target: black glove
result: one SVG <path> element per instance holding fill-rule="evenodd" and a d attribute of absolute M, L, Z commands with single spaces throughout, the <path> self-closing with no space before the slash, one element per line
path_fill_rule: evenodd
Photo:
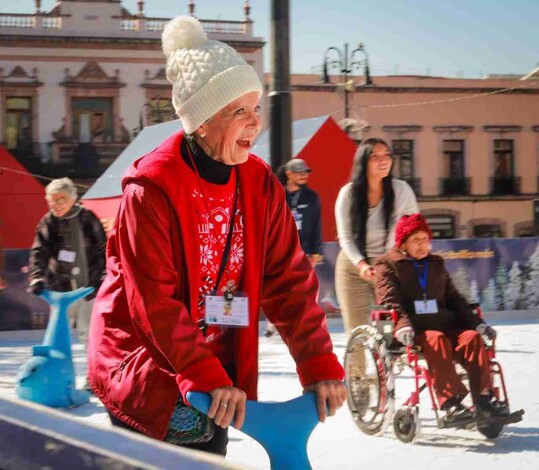
<path fill-rule="evenodd" d="M 496 332 L 492 327 L 485 323 L 481 323 L 476 327 L 476 331 L 482 335 L 484 337 L 491 341 L 495 340 L 497 336 Z"/>
<path fill-rule="evenodd" d="M 28 287 L 27 291 L 31 294 L 37 296 L 47 289 L 47 285 L 45 281 L 41 280 L 40 280 L 38 281 L 37 281 Z"/>
<path fill-rule="evenodd" d="M 401 328 L 395 332 L 395 336 L 397 340 L 405 346 L 410 346 L 414 344 L 414 339 L 415 333 L 412 327 L 411 326 L 408 326 Z"/>

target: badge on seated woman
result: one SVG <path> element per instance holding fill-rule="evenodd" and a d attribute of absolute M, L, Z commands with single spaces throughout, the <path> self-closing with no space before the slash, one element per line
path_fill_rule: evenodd
<path fill-rule="evenodd" d="M 422 300 L 415 300 L 414 302 L 415 314 L 434 314 L 438 313 L 437 299 L 424 299 Z"/>
<path fill-rule="evenodd" d="M 207 295 L 205 298 L 205 320 L 208 325 L 216 325 L 234 327 L 249 327 L 249 318 L 248 297 L 239 293 L 234 293 L 233 298 L 227 298 L 222 295 Z"/>

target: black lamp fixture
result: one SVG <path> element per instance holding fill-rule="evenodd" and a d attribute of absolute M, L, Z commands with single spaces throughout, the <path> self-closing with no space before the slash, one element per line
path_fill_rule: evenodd
<path fill-rule="evenodd" d="M 325 51 L 323 61 L 321 82 L 327 84 L 331 83 L 329 72 L 329 68 L 337 68 L 343 77 L 343 85 L 345 105 L 344 114 L 345 118 L 349 117 L 348 93 L 353 92 L 355 88 L 355 83 L 353 79 L 349 80 L 349 76 L 356 70 L 363 68 L 364 74 L 363 82 L 360 86 L 372 86 L 373 82 L 370 74 L 369 63 L 369 58 L 364 46 L 361 42 L 357 48 L 349 53 L 349 45 L 345 42 L 343 51 L 336 47 L 330 47 Z M 355 56 L 359 53 L 363 55 L 362 59 L 356 61 Z M 333 59 L 329 60 L 329 55 L 335 53 L 337 57 Z"/>

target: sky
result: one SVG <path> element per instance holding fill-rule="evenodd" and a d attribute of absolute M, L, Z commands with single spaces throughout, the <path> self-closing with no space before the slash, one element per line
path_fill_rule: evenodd
<path fill-rule="evenodd" d="M 291 28 L 291 71 L 295 73 L 319 73 L 326 48 L 334 46 L 342 49 L 345 43 L 350 43 L 350 50 L 363 42 L 369 55 L 371 69 L 374 75 L 411 74 L 477 78 L 490 74 L 526 74 L 539 65 L 539 36 L 537 32 L 537 19 L 539 15 L 539 0 L 371 0 L 290 0 Z M 244 0 L 198 0 L 195 15 L 202 19 L 242 20 Z M 254 21 L 255 35 L 266 39 L 265 68 L 270 72 L 270 12 L 271 0 L 251 0 L 251 16 Z M 171 17 L 187 13 L 188 0 L 145 0 L 146 16 Z M 1 8 L 2 12 L 34 12 L 34 0 L 19 0 Z M 124 0 L 123 5 L 133 13 L 137 12 L 136 0 Z M 48 10 L 55 4 L 55 0 L 42 0 L 43 10 Z"/>

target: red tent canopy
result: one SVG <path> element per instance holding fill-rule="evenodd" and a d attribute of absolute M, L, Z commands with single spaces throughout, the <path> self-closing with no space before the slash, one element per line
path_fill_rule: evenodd
<path fill-rule="evenodd" d="M 43 185 L 35 178 L 4 147 L 0 146 L 0 229 L 3 249 L 25 249 L 30 248 L 37 223 L 48 210 L 44 195 L 45 193 Z"/>
<path fill-rule="evenodd" d="M 328 117 L 312 137 L 295 157 L 305 160 L 312 170 L 308 185 L 319 194 L 321 200 L 322 214 L 322 238 L 324 242 L 332 242 L 337 240 L 337 233 L 334 212 L 334 207 L 340 188 L 351 180 L 353 158 L 356 150 L 356 145 L 331 117 Z"/>
<path fill-rule="evenodd" d="M 82 199 L 81 202 L 83 206 L 92 211 L 102 222 L 105 220 L 113 221 L 116 217 L 119 205 L 121 201 L 121 196 L 115 196 L 115 197 L 95 199 Z"/>

